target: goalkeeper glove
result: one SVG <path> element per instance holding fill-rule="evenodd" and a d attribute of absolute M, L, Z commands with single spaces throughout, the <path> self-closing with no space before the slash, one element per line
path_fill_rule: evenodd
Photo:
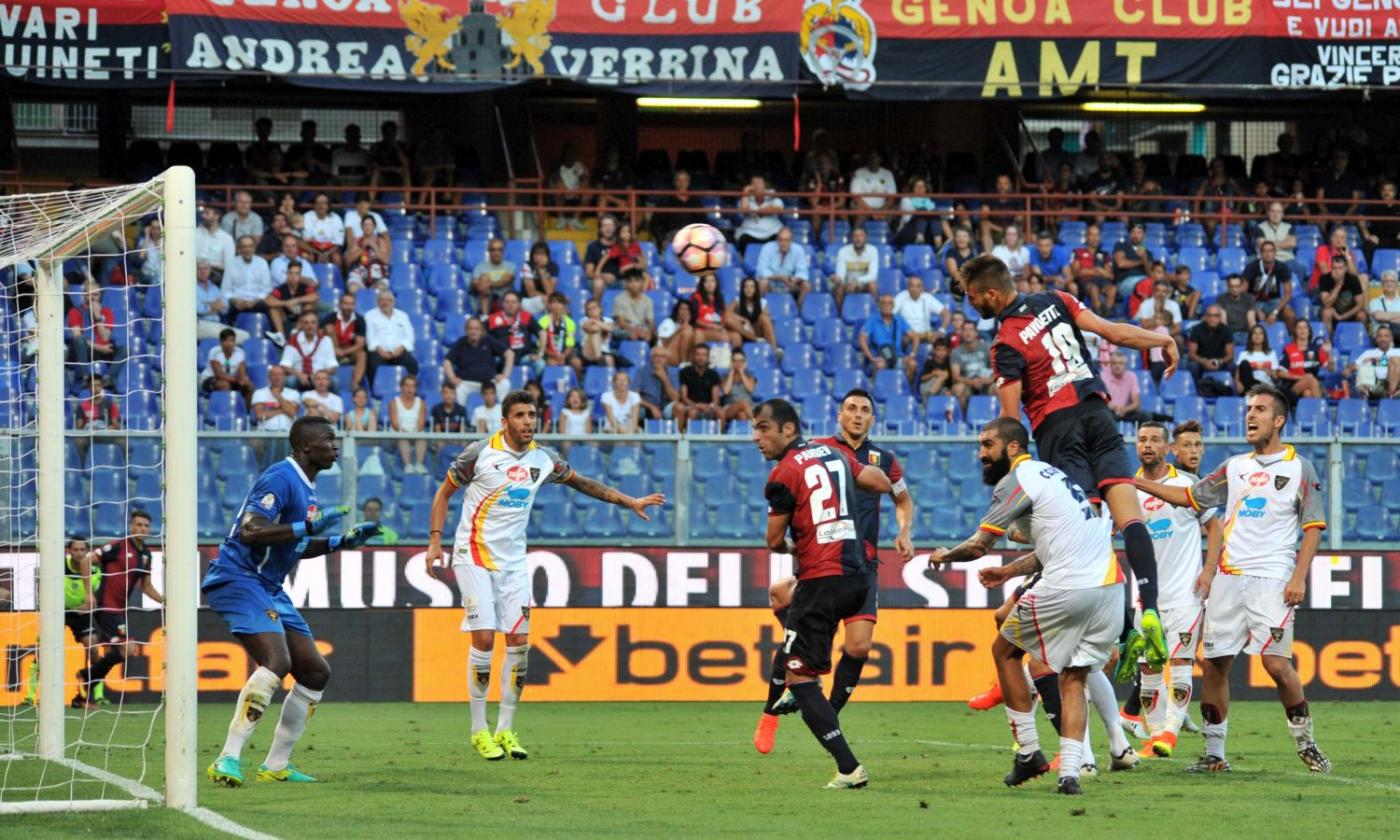
<path fill-rule="evenodd" d="M 364 545 L 371 539 L 381 533 L 381 526 L 376 522 L 367 522 L 358 524 L 351 528 L 349 532 L 343 536 L 334 536 L 329 539 L 329 551 L 355 549 Z"/>
<path fill-rule="evenodd" d="M 349 507 L 341 505 L 325 510 L 319 510 L 311 517 L 306 520 L 293 523 L 292 527 L 293 535 L 300 539 L 309 536 L 317 536 L 336 527 L 339 523 L 349 512 Z"/>

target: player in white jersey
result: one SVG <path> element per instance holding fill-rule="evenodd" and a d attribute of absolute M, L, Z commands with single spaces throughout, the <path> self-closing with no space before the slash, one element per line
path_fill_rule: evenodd
<path fill-rule="evenodd" d="M 534 402 L 523 390 L 508 395 L 502 404 L 502 428 L 488 439 L 472 442 L 453 463 L 432 505 L 429 544 L 425 559 L 429 575 L 447 577 L 441 537 L 451 497 L 463 486 L 467 488 L 450 564 L 464 603 L 463 631 L 472 633 L 468 670 L 473 746 L 485 760 L 529 757 L 513 729 L 513 718 L 524 686 L 529 648 L 528 639 L 532 587 L 526 561 L 526 534 L 530 513 L 539 488 L 549 482 L 561 483 L 594 498 L 629 509 L 647 520 L 646 508 L 666 503 L 661 493 L 637 499 L 574 472 L 553 450 L 533 442 L 537 419 Z M 504 633 L 506 642 L 498 720 L 494 737 L 487 728 L 486 705 L 496 632 Z"/>
<path fill-rule="evenodd" d="M 1144 749 L 1167 758 L 1174 752 L 1178 734 L 1186 717 L 1192 690 L 1193 664 L 1204 612 L 1203 594 L 1195 589 L 1202 570 L 1202 528 L 1218 529 L 1214 507 L 1200 511 L 1174 506 L 1139 490 L 1139 498 L 1152 539 L 1158 568 L 1159 611 L 1170 651 L 1169 684 L 1161 669 L 1142 664 L 1141 703 L 1146 715 L 1149 737 Z M 1141 466 L 1136 477 L 1172 486 L 1191 487 L 1199 480 L 1196 475 L 1166 462 L 1168 448 L 1166 426 L 1154 421 L 1139 425 L 1136 447 Z"/>
<path fill-rule="evenodd" d="M 1011 564 L 981 571 L 979 578 L 987 587 L 1001 586 L 1014 577 L 1041 570 L 1040 580 L 1019 599 L 1002 626 L 992 650 L 1018 755 L 1004 783 L 1013 787 L 1047 772 L 1049 763 L 1039 748 L 1030 686 L 1021 667 L 1024 653 L 1033 654 L 1058 673 L 1061 699 L 1059 793 L 1082 794 L 1079 780 L 1087 722 L 1086 685 L 1091 674 L 1098 673 L 1109 660 L 1123 626 L 1124 577 L 1113 549 L 1107 521 L 1100 517 L 1081 488 L 1057 468 L 1029 457 L 1029 435 L 1019 420 L 999 418 L 985 425 L 979 436 L 979 453 L 985 483 L 996 485 L 990 508 L 977 533 L 955 548 L 938 548 L 929 556 L 930 565 L 981 558 L 1013 526 L 1030 537 L 1036 551 Z M 1137 757 L 1118 731 L 1123 754 L 1115 754 L 1115 769 L 1135 765 Z M 1111 722 L 1117 713 L 1110 694 Z"/>
<path fill-rule="evenodd" d="M 1225 751 L 1229 701 L 1228 673 L 1236 654 L 1257 655 L 1275 683 L 1301 760 L 1314 772 L 1330 772 L 1331 762 L 1319 749 L 1313 737 L 1313 721 L 1292 658 L 1294 610 L 1305 598 L 1307 577 L 1325 525 L 1321 484 L 1312 465 L 1279 439 L 1288 417 L 1288 403 L 1282 392 L 1267 384 L 1249 390 L 1245 426 L 1252 452 L 1231 457 L 1215 471 L 1189 488 L 1138 479 L 1138 488 L 1175 505 L 1199 510 L 1221 504 L 1228 512 L 1223 529 L 1223 546 L 1201 572 L 1196 588 L 1208 592 L 1203 642 L 1204 676 L 1201 710 L 1207 753 L 1187 770 L 1194 772 L 1218 772 L 1230 770 Z M 1297 541 L 1300 527 L 1303 534 L 1300 548 Z"/>

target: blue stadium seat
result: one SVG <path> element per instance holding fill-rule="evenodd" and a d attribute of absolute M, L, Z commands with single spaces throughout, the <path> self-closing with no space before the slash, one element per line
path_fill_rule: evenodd
<path fill-rule="evenodd" d="M 918 275 L 934 266 L 934 253 L 931 245 L 918 243 L 904 246 L 901 256 L 901 268 L 904 274 L 910 276 Z"/>
<path fill-rule="evenodd" d="M 269 328 L 269 322 L 266 315 L 253 312 L 242 312 L 235 317 L 234 326 L 245 331 L 255 338 L 260 338 Z M 245 346 L 245 353 L 248 348 Z"/>
<path fill-rule="evenodd" d="M 398 393 L 400 384 L 406 373 L 404 368 L 396 366 L 381 366 L 376 371 L 371 387 L 371 393 L 377 399 L 383 400 L 392 397 Z"/>
<path fill-rule="evenodd" d="M 846 324 L 858 328 L 865 323 L 868 318 L 875 310 L 874 296 L 866 293 L 854 293 L 846 295 L 842 304 L 841 320 Z"/>
<path fill-rule="evenodd" d="M 1180 369 L 1172 376 L 1162 381 L 1160 385 L 1160 395 L 1164 401 L 1171 403 L 1180 397 L 1195 396 L 1197 392 L 1193 378 L 1187 371 Z"/>
<path fill-rule="evenodd" d="M 1216 261 L 1216 271 L 1221 275 L 1226 276 L 1243 272 L 1247 259 L 1245 249 L 1241 247 L 1223 247 L 1218 250 Z"/>
<path fill-rule="evenodd" d="M 626 518 L 627 532 L 630 537 L 649 539 L 665 539 L 674 537 L 675 527 L 669 509 L 654 510 L 650 515 L 650 519 L 646 520 L 633 516 Z"/>
<path fill-rule="evenodd" d="M 1336 422 L 1340 433 L 1349 436 L 1369 436 L 1372 432 L 1371 412 L 1368 404 L 1364 399 L 1349 398 L 1338 401 Z"/>
<path fill-rule="evenodd" d="M 563 394 L 568 390 L 579 386 L 573 368 L 563 365 L 551 365 L 545 367 L 540 378 L 541 385 L 546 395 L 558 393 Z"/>
<path fill-rule="evenodd" d="M 931 434 L 959 434 L 962 429 L 960 404 L 955 397 L 945 395 L 929 397 L 925 405 L 925 417 Z"/>
<path fill-rule="evenodd" d="M 802 318 L 808 325 L 812 325 L 820 319 L 836 317 L 834 300 L 828 293 L 813 292 L 806 295 L 803 301 L 801 312 Z"/>
<path fill-rule="evenodd" d="M 997 417 L 999 413 L 999 407 L 997 403 L 997 397 L 988 395 L 973 395 L 968 402 L 966 416 L 967 423 L 973 430 L 980 430 L 984 425 Z"/>
<path fill-rule="evenodd" d="M 1206 248 L 1195 245 L 1180 248 L 1176 258 L 1174 265 L 1185 265 L 1189 266 L 1193 274 L 1206 270 L 1210 255 Z"/>
<path fill-rule="evenodd" d="M 767 293 L 764 297 L 765 307 L 775 324 L 779 318 L 788 319 L 795 319 L 798 314 L 795 300 L 789 292 L 776 291 Z"/>
<path fill-rule="evenodd" d="M 895 396 L 907 396 L 910 391 L 909 384 L 902 370 L 890 370 L 886 369 L 876 371 L 874 376 L 873 393 L 878 400 L 885 401 Z"/>
<path fill-rule="evenodd" d="M 882 423 L 885 430 L 897 434 L 916 434 L 918 430 L 917 402 L 913 396 L 905 394 L 890 397 L 885 403 L 882 415 Z"/>
<path fill-rule="evenodd" d="M 218 446 L 219 456 L 218 477 L 224 481 L 237 485 L 237 494 L 241 495 L 248 485 L 244 483 L 259 471 L 258 459 L 251 446 L 238 440 L 225 440 Z"/>
<path fill-rule="evenodd" d="M 819 349 L 827 349 L 839 345 L 844 345 L 848 343 L 843 323 L 837 318 L 821 318 L 814 323 L 811 342 L 813 346 Z"/>
<path fill-rule="evenodd" d="M 1382 434 L 1389 437 L 1400 435 L 1400 400 L 1390 399 L 1381 402 L 1377 414 L 1377 423 Z"/>
<path fill-rule="evenodd" d="M 1364 324 L 1349 321 L 1334 324 L 1333 344 L 1339 352 L 1353 356 L 1368 348 L 1371 343 Z"/>
<path fill-rule="evenodd" d="M 1301 434 L 1307 436 L 1330 436 L 1332 432 L 1329 408 L 1326 400 L 1319 398 L 1301 398 L 1297 404 L 1294 414 L 1294 420 Z"/>
<path fill-rule="evenodd" d="M 693 444 L 691 448 L 692 468 L 692 476 L 698 480 L 706 481 L 726 474 L 728 469 L 726 462 L 724 447 L 715 444 Z"/>
<path fill-rule="evenodd" d="M 864 372 L 857 368 L 844 368 L 836 372 L 833 379 L 832 396 L 838 399 L 853 389 L 870 390 L 869 382 Z"/>
<path fill-rule="evenodd" d="M 1394 249 L 1377 249 L 1373 254 L 1371 267 L 1373 276 L 1379 277 L 1384 271 L 1395 271 L 1400 272 L 1400 250 Z"/>
<path fill-rule="evenodd" d="M 879 270 L 876 290 L 878 295 L 888 294 L 894 296 L 905 288 L 905 274 L 899 269 L 893 268 Z"/>
<path fill-rule="evenodd" d="M 1385 508 L 1378 506 L 1369 506 L 1358 510 L 1355 537 L 1360 540 L 1375 541 L 1385 541 L 1394 539 L 1394 530 L 1391 526 L 1391 516 Z"/>
<path fill-rule="evenodd" d="M 222 392 L 216 391 L 210 394 L 204 417 L 206 424 L 220 431 L 239 431 L 247 428 L 248 418 L 241 395 L 237 392 L 231 391 Z"/>
<path fill-rule="evenodd" d="M 755 395 L 758 399 L 766 399 L 776 397 L 786 398 L 790 392 L 785 386 L 782 374 L 778 368 L 765 367 L 751 370 L 756 380 Z"/>
<path fill-rule="evenodd" d="M 826 349 L 821 368 L 828 376 L 834 376 L 838 371 L 852 369 L 860 369 L 860 360 L 854 347 L 849 344 L 839 344 Z"/>
<path fill-rule="evenodd" d="M 1383 447 L 1369 457 L 1366 466 L 1366 478 L 1371 484 L 1379 485 L 1383 488 L 1393 488 L 1395 480 L 1400 477 L 1400 473 L 1397 469 L 1395 453 L 1392 447 Z M 1394 495 L 1394 492 L 1387 492 L 1383 489 L 1383 495 Z"/>
<path fill-rule="evenodd" d="M 598 399 L 605 392 L 611 388 L 611 377 L 613 369 L 599 365 L 585 367 L 583 387 L 590 400 Z"/>
<path fill-rule="evenodd" d="M 1189 420 L 1196 420 L 1201 421 L 1204 427 L 1208 418 L 1204 399 L 1198 396 L 1183 396 L 1176 399 L 1173 406 L 1173 416 L 1174 422 L 1179 423 Z"/>
<path fill-rule="evenodd" d="M 1243 434 L 1244 398 L 1236 396 L 1224 396 L 1217 399 L 1210 427 L 1217 434 L 1238 436 Z"/>
<path fill-rule="evenodd" d="M 817 396 L 824 397 L 828 396 L 827 382 L 824 375 L 819 369 L 805 368 L 796 371 L 793 375 L 790 394 L 794 400 L 802 400 L 810 396 Z"/>
<path fill-rule="evenodd" d="M 1342 488 L 1342 500 L 1344 509 L 1354 511 L 1373 504 L 1375 500 L 1369 484 L 1363 481 L 1345 481 Z"/>

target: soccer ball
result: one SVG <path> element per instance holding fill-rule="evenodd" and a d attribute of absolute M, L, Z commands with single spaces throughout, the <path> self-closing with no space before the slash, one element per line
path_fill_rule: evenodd
<path fill-rule="evenodd" d="M 706 224 L 691 224 L 677 231 L 673 237 L 671 245 L 672 251 L 682 268 L 693 275 L 703 275 L 714 271 L 726 265 L 728 260 L 728 245 L 722 233 L 713 226 Z"/>

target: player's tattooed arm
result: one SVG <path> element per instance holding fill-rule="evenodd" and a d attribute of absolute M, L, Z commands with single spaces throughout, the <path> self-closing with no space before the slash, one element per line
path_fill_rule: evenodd
<path fill-rule="evenodd" d="M 931 554 L 928 561 L 931 567 L 939 564 L 961 562 L 978 559 L 985 555 L 995 543 L 999 537 L 986 531 L 980 530 L 959 545 L 951 549 L 941 547 L 936 549 Z"/>
<path fill-rule="evenodd" d="M 665 504 L 664 494 L 655 493 L 639 498 L 629 496 L 614 488 L 571 470 L 570 476 L 561 483 L 583 494 L 607 503 L 629 508 L 645 521 L 650 519 L 645 509 L 652 506 L 660 506 Z"/>

